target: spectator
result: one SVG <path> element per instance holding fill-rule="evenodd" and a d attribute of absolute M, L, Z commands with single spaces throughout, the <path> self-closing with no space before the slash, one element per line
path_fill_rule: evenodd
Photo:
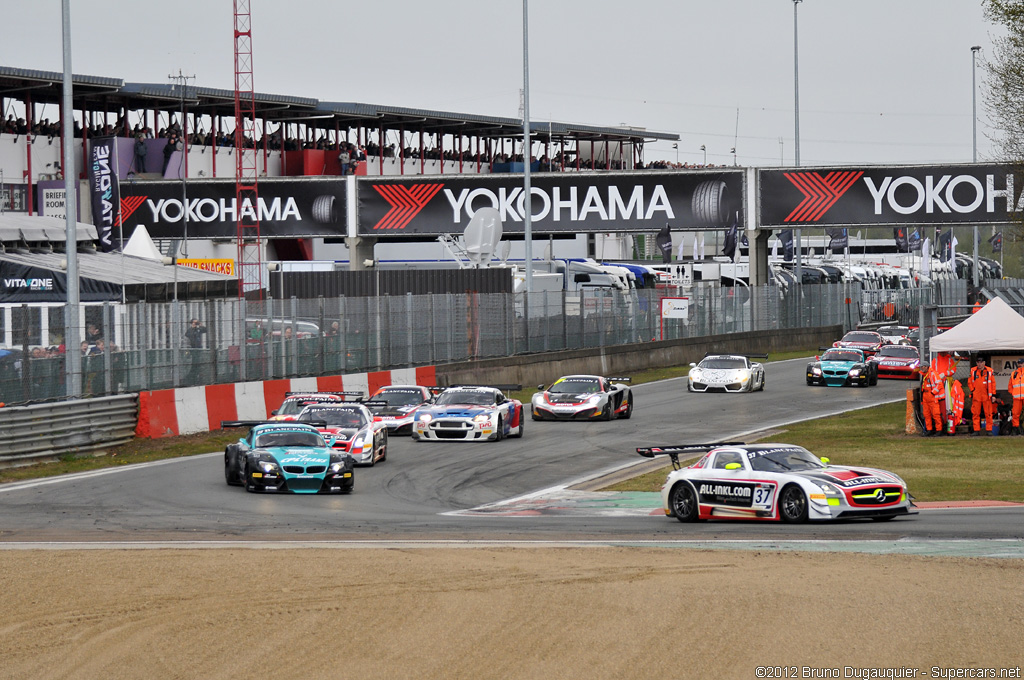
<path fill-rule="evenodd" d="M 143 134 L 141 131 L 135 134 L 134 151 L 134 162 L 135 172 L 137 175 L 146 172 L 146 157 L 148 150 L 143 138 Z"/>
<path fill-rule="evenodd" d="M 164 159 L 162 171 L 165 175 L 171 157 L 175 151 L 181 149 L 181 145 L 177 133 L 172 131 L 169 135 L 168 140 L 163 150 Z"/>
<path fill-rule="evenodd" d="M 192 318 L 190 322 L 190 327 L 185 333 L 185 337 L 189 350 L 190 360 L 191 366 L 187 378 L 188 384 L 198 384 L 200 375 L 201 354 L 198 350 L 202 349 L 203 345 L 203 335 L 207 333 L 207 328 L 201 324 L 197 318 Z"/>
<path fill-rule="evenodd" d="M 339 155 L 339 160 L 341 167 L 341 175 L 349 175 L 350 162 L 351 156 L 347 144 L 344 144 Z"/>
<path fill-rule="evenodd" d="M 102 334 L 95 323 L 88 323 L 86 327 L 86 333 L 85 338 L 86 344 L 95 344 L 96 340 L 102 337 Z"/>

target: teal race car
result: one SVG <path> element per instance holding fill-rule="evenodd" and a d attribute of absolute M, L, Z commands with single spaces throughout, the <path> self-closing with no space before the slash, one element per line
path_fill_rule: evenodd
<path fill-rule="evenodd" d="M 806 385 L 822 385 L 836 387 L 851 385 L 862 386 L 877 385 L 878 377 L 878 368 L 876 362 L 868 362 L 864 353 L 861 349 L 843 348 L 830 348 L 807 365 L 806 374 Z"/>
<path fill-rule="evenodd" d="M 226 447 L 224 457 L 224 471 L 226 483 L 230 486 L 244 486 L 247 491 L 256 492 L 311 494 L 316 493 L 351 493 L 354 485 L 353 473 L 355 461 L 350 454 L 332 448 L 332 442 L 326 440 L 314 424 L 290 422 L 238 421 L 222 421 L 221 427 L 252 427 L 247 435 Z"/>

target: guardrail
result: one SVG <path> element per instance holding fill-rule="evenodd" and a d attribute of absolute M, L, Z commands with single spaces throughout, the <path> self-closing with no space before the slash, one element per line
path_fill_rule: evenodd
<path fill-rule="evenodd" d="M 138 394 L 125 394 L 113 396 L 24 406 L 0 408 L 0 441 L 4 442 L 0 455 L 0 467 L 11 467 L 70 454 L 79 454 L 125 443 L 132 439 L 137 424 L 138 412 Z"/>

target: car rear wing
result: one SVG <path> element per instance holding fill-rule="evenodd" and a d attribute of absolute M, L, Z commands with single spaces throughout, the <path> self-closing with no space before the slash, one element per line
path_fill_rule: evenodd
<path fill-rule="evenodd" d="M 760 359 L 767 360 L 769 355 L 766 353 L 758 353 L 754 354 L 744 354 L 745 357 L 752 359 Z"/>
<path fill-rule="evenodd" d="M 333 395 L 345 397 L 348 396 L 357 396 L 355 395 L 363 396 L 365 392 L 343 391 L 290 391 L 285 393 L 285 397 L 304 395 L 312 396 L 317 395 Z"/>
<path fill-rule="evenodd" d="M 369 408 L 373 408 L 377 407 L 381 408 L 386 407 L 389 405 L 387 401 L 381 400 L 368 400 L 360 402 L 365 406 Z"/>
<path fill-rule="evenodd" d="M 606 380 L 613 382 L 631 382 L 631 377 L 607 377 Z"/>
<path fill-rule="evenodd" d="M 309 425 L 316 428 L 327 426 L 325 421 L 283 421 L 261 420 L 238 420 L 234 421 L 221 421 L 221 428 L 223 429 L 248 427 L 249 428 L 259 425 L 273 425 L 285 428 L 296 425 Z"/>
<path fill-rule="evenodd" d="M 523 389 L 521 384 L 498 384 L 486 385 L 456 384 L 449 387 L 464 388 L 491 388 L 499 390 L 503 392 L 516 391 Z"/>
<path fill-rule="evenodd" d="M 716 443 L 664 445 L 647 447 L 640 447 L 636 449 L 636 453 L 644 457 L 651 458 L 661 455 L 668 455 L 675 470 L 680 469 L 679 458 L 679 454 L 699 454 L 706 453 L 713 449 L 726 446 L 740 446 L 746 444 L 743 442 L 718 442 Z"/>

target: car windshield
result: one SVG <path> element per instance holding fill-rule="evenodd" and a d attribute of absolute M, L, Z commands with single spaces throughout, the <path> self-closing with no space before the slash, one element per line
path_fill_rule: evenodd
<path fill-rule="evenodd" d="M 918 349 L 912 346 L 904 345 L 890 345 L 882 348 L 877 356 L 884 357 L 913 358 L 918 358 L 919 354 Z"/>
<path fill-rule="evenodd" d="M 700 363 L 699 367 L 703 369 L 741 369 L 746 368 L 746 363 L 744 359 L 740 358 L 723 358 L 711 358 L 705 359 Z"/>
<path fill-rule="evenodd" d="M 329 427 L 349 429 L 357 429 L 361 427 L 367 422 L 362 412 L 356 409 L 344 408 L 322 408 L 306 410 L 299 416 L 299 420 L 304 422 L 317 421 L 322 421 Z"/>
<path fill-rule="evenodd" d="M 439 405 L 493 405 L 495 402 L 495 396 L 492 392 L 468 390 L 448 390 L 439 395 L 435 403 Z"/>
<path fill-rule="evenodd" d="M 595 379 L 582 378 L 576 379 L 569 379 L 559 380 L 550 387 L 548 392 L 552 394 L 573 394 L 596 393 L 601 391 L 599 382 Z"/>
<path fill-rule="evenodd" d="M 376 401 L 384 402 L 389 406 L 396 406 L 417 405 L 425 402 L 422 392 L 409 390 L 395 390 L 391 391 L 383 391 L 373 396 L 371 400 Z"/>
<path fill-rule="evenodd" d="M 841 351 L 829 351 L 822 357 L 822 361 L 851 362 L 862 361 L 862 356 L 859 352 Z"/>
<path fill-rule="evenodd" d="M 325 447 L 323 437 L 317 433 L 309 431 L 291 431 L 289 432 L 273 432 L 257 435 L 255 445 L 260 448 L 283 447 Z"/>
<path fill-rule="evenodd" d="M 879 342 L 879 338 L 876 334 L 860 332 L 852 332 L 847 334 L 843 338 L 843 342 L 858 342 L 875 343 Z"/>
<path fill-rule="evenodd" d="M 824 464 L 815 456 L 805 449 L 798 447 L 787 447 L 783 448 L 748 452 L 749 460 L 752 468 L 757 471 L 770 472 L 783 472 L 824 468 Z"/>

